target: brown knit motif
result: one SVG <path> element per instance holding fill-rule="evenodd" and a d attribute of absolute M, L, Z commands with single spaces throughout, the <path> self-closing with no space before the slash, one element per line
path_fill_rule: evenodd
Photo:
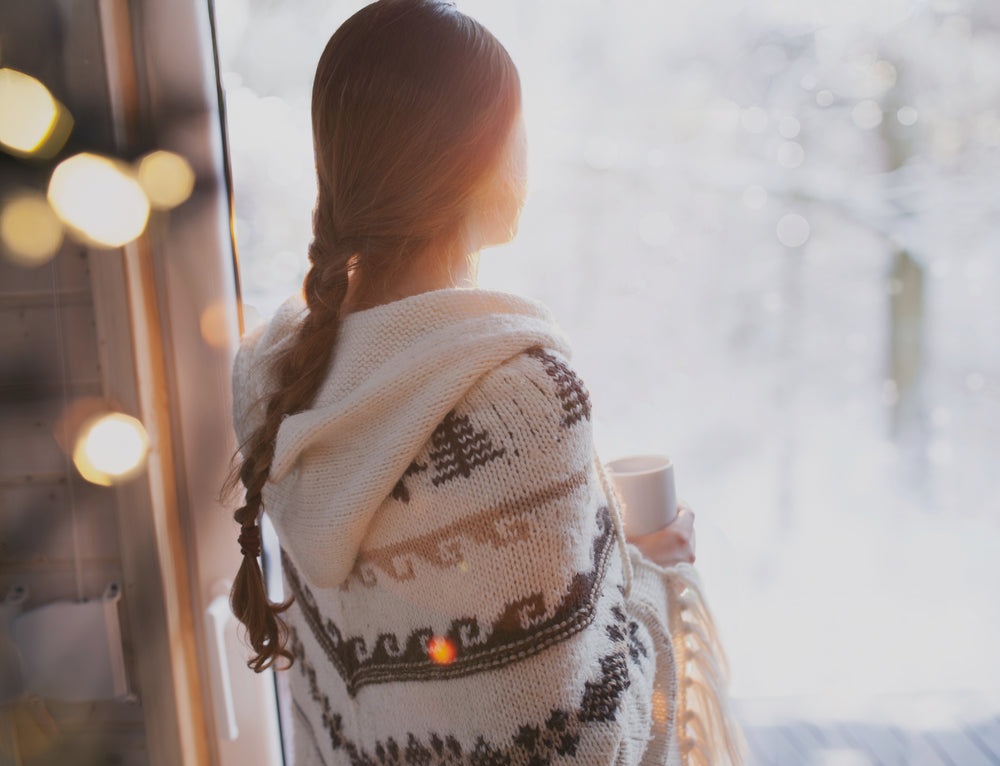
<path fill-rule="evenodd" d="M 375 569 L 395 581 L 412 580 L 416 575 L 413 563 L 417 561 L 442 569 L 458 566 L 464 559 L 461 543 L 463 539 L 479 545 L 488 544 L 501 548 L 526 539 L 531 528 L 524 517 L 536 513 L 543 505 L 567 496 L 587 482 L 587 472 L 579 472 L 566 479 L 512 501 L 505 502 L 423 535 L 386 546 L 365 550 L 360 553 L 350 579 L 368 586 L 377 585 L 378 579 Z"/>
<path fill-rule="evenodd" d="M 430 626 L 418 628 L 403 638 L 389 633 L 380 634 L 369 651 L 362 636 L 345 636 L 333 621 L 323 616 L 311 591 L 301 578 L 287 555 L 282 551 L 282 565 L 289 586 L 313 635 L 343 679 L 350 697 L 366 684 L 408 680 L 440 680 L 498 668 L 541 651 L 585 629 L 593 621 L 615 539 L 609 508 L 601 507 L 597 514 L 598 532 L 593 541 L 593 569 L 573 576 L 565 594 L 548 619 L 535 619 L 545 611 L 542 594 L 531 594 L 505 606 L 504 613 L 490 625 L 481 625 L 476 617 L 455 618 L 443 635 L 456 649 L 455 659 L 447 664 L 437 664 L 427 655 L 427 643 L 436 633 Z"/>
<path fill-rule="evenodd" d="M 546 374 L 554 381 L 556 388 L 556 394 L 561 404 L 564 415 L 561 421 L 561 425 L 568 428 L 583 419 L 589 420 L 591 416 L 591 403 L 588 390 L 583 382 L 572 369 L 553 355 L 538 347 L 528 349 L 525 353 L 541 361 Z"/>

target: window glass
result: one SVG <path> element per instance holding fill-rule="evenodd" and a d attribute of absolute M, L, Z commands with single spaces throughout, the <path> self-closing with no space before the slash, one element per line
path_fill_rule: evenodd
<path fill-rule="evenodd" d="M 992 0 L 770 0 L 597 1 L 465 0 L 458 7 L 485 22 L 509 49 L 521 72 L 531 152 L 532 191 L 516 242 L 483 255 L 479 282 L 542 299 L 574 341 L 575 363 L 592 391 L 598 446 L 604 460 L 632 453 L 663 452 L 674 456 L 679 493 L 697 513 L 698 563 L 733 665 L 732 693 L 740 697 L 817 695 L 832 699 L 935 690 L 989 690 L 1000 676 L 1000 612 L 994 605 L 1000 578 L 997 462 L 1000 458 L 1000 237 L 997 226 L 1000 200 L 1000 7 Z M 302 284 L 314 197 L 309 109 L 312 72 L 329 35 L 361 3 L 308 0 L 219 0 L 220 42 L 231 141 L 244 298 L 265 316 Z"/>

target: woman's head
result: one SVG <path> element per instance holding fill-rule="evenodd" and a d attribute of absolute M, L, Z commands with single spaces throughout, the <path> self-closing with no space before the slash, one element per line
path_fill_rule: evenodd
<path fill-rule="evenodd" d="M 475 247 L 502 242 L 511 236 L 524 198 L 524 138 L 520 115 L 520 86 L 517 71 L 503 46 L 481 25 L 442 0 L 380 0 L 358 11 L 336 31 L 320 58 L 313 85 L 312 119 L 318 190 L 304 291 L 308 310 L 292 344 L 276 365 L 278 387 L 267 400 L 265 422 L 241 448 L 244 458 L 238 474 L 246 489 L 246 501 L 233 515 L 244 530 L 242 540 L 253 539 L 281 419 L 311 406 L 329 367 L 339 329 L 349 272 L 374 285 L 386 285 L 413 259 L 459 242 Z M 231 594 L 232 610 L 245 626 L 255 655 L 247 664 L 256 671 L 266 670 L 279 656 L 294 659 L 285 647 L 286 627 L 278 615 L 291 604 L 270 603 L 252 545 L 248 545 Z"/>
<path fill-rule="evenodd" d="M 493 181 L 520 113 L 520 86 L 517 71 L 504 47 L 480 24 L 441 0 L 384 0 L 365 7 L 345 22 L 331 38 L 318 64 L 313 88 L 312 119 L 318 188 L 311 259 L 314 265 L 333 263 L 357 255 L 353 264 L 367 281 L 393 273 L 408 257 L 463 234 L 463 228 L 475 223 L 494 191 Z"/>

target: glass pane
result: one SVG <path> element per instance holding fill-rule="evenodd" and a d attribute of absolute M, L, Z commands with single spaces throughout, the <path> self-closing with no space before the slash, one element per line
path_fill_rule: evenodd
<path fill-rule="evenodd" d="M 630 453 L 665 452 L 674 456 L 680 493 L 697 512 L 699 565 L 733 664 L 732 693 L 741 698 L 806 696 L 846 705 L 870 695 L 998 691 L 1000 615 L 994 589 L 1000 577 L 997 461 L 1000 457 L 1000 237 L 996 228 L 1000 166 L 1000 20 L 994 0 L 850 2 L 708 0 L 684 3 L 509 0 L 464 0 L 459 8 L 485 22 L 509 48 L 521 71 L 532 154 L 532 193 L 515 243 L 483 256 L 479 282 L 545 300 L 575 342 L 575 363 L 592 389 L 599 449 L 605 460 Z M 220 1 L 224 77 L 229 108 L 244 295 L 265 316 L 302 283 L 314 193 L 308 109 L 312 72 L 329 33 L 361 3 Z"/>

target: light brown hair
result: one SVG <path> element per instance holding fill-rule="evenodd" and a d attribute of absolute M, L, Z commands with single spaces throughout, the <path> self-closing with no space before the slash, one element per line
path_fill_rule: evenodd
<path fill-rule="evenodd" d="M 304 290 L 308 311 L 288 351 L 276 364 L 278 387 L 267 400 L 265 421 L 240 448 L 244 459 L 237 472 L 245 488 L 245 503 L 233 513 L 245 539 L 253 539 L 282 418 L 310 407 L 328 371 L 337 340 L 349 274 L 355 272 L 368 284 L 388 283 L 408 259 L 460 234 L 472 203 L 500 161 L 521 105 L 518 72 L 503 46 L 481 24 L 457 11 L 452 4 L 433 0 L 380 0 L 360 10 L 336 30 L 321 56 L 313 83 L 312 122 L 318 189 Z M 244 625 L 254 654 L 247 665 L 260 673 L 282 656 L 292 663 L 295 658 L 286 647 L 287 627 L 279 616 L 293 601 L 276 604 L 269 601 L 254 549 L 244 546 L 244 558 L 230 593 L 233 612 Z"/>

